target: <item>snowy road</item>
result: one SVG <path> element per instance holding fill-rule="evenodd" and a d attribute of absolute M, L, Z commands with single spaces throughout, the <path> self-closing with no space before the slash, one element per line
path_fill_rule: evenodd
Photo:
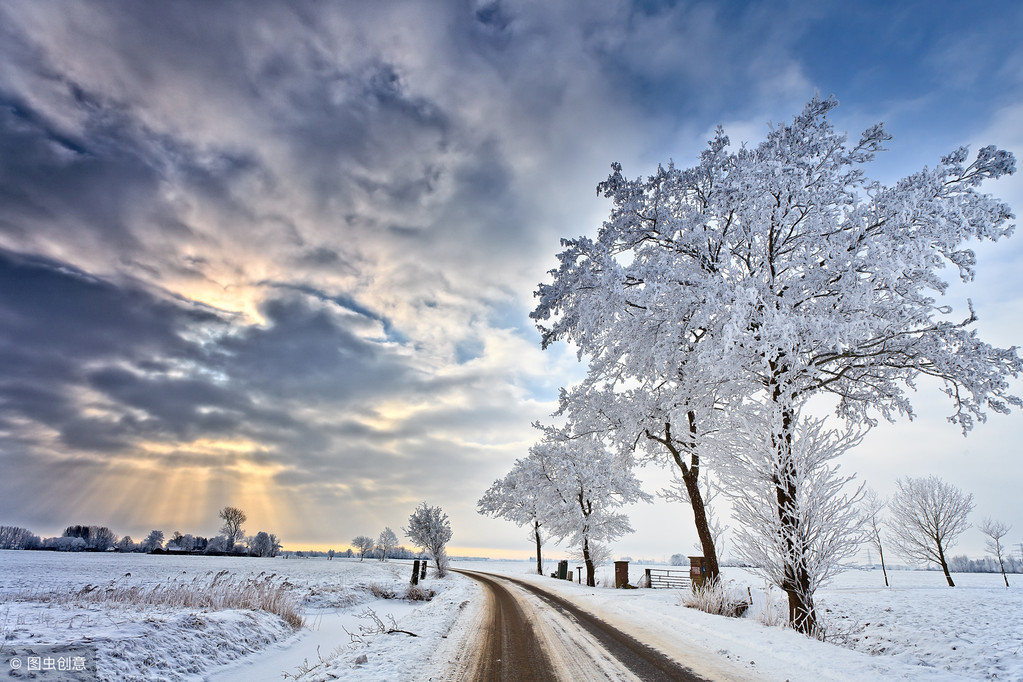
<path fill-rule="evenodd" d="M 565 599 L 526 582 L 493 574 L 462 570 L 458 572 L 481 583 L 487 594 L 487 606 L 476 614 L 477 621 L 468 630 L 470 641 L 465 643 L 452 669 L 451 679 L 496 680 L 667 680 L 698 681 L 703 679 L 674 660 L 580 609 Z"/>

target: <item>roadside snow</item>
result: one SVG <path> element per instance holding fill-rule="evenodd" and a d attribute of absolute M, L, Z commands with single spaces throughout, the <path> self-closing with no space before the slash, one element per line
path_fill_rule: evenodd
<path fill-rule="evenodd" d="M 478 625 L 481 589 L 473 580 L 454 574 L 439 580 L 432 575 L 423 585 L 437 592 L 431 602 L 379 598 L 390 589 L 399 598 L 407 587 L 410 567 L 403 563 L 334 559 L 254 559 L 0 551 L 0 639 L 7 655 L 11 648 L 50 644 L 95 646 L 100 680 L 170 679 L 233 682 L 292 679 L 308 682 L 339 678 L 350 680 L 424 680 L 444 678 L 462 640 Z M 801 680 L 954 680 L 1023 679 L 1023 594 L 1018 587 L 999 587 L 1001 576 L 981 574 L 956 575 L 957 588 L 944 587 L 940 573 L 921 571 L 889 571 L 893 587 L 885 590 L 880 572 L 852 571 L 840 575 L 834 585 L 819 592 L 818 601 L 836 643 L 811 640 L 783 627 L 766 627 L 755 617 L 774 609 L 783 612 L 780 592 L 764 590 L 762 580 L 740 569 L 725 569 L 724 577 L 743 593 L 749 585 L 755 604 L 746 618 L 728 619 L 681 607 L 679 593 L 672 590 L 621 590 L 594 588 L 532 575 L 527 562 L 456 562 L 455 567 L 498 573 L 533 582 L 567 598 L 641 640 L 674 655 L 712 679 Z M 88 585 L 131 584 L 146 587 L 193 580 L 225 570 L 241 579 L 269 572 L 286 579 L 301 603 L 306 625 L 296 633 L 275 616 L 260 611 L 183 609 L 112 604 L 53 604 L 12 600 L 13 593 L 69 592 Z M 638 583 L 644 566 L 631 566 L 632 584 Z M 612 582 L 611 567 L 598 573 L 603 583 Z"/>
<path fill-rule="evenodd" d="M 680 606 L 680 594 L 673 590 L 621 590 L 594 588 L 529 574 L 521 562 L 479 562 L 457 566 L 499 573 L 534 583 L 567 598 L 628 633 L 692 664 L 694 669 L 713 679 L 801 680 L 863 680 L 867 679 L 954 680 L 1023 679 L 1023 591 L 998 586 L 1002 577 L 989 574 L 955 574 L 956 588 L 940 587 L 944 580 L 939 573 L 927 571 L 889 571 L 894 587 L 885 590 L 880 572 L 852 571 L 840 574 L 835 586 L 819 591 L 818 602 L 839 644 L 810 639 L 783 627 L 766 627 L 756 617 L 770 610 L 784 614 L 783 595 L 777 590 L 764 590 L 763 580 L 741 569 L 727 568 L 723 574 L 742 593 L 750 586 L 755 606 L 741 619 L 723 618 Z M 613 571 L 607 567 L 597 574 L 603 584 L 613 584 Z M 645 567 L 630 566 L 631 583 L 637 584 Z"/>

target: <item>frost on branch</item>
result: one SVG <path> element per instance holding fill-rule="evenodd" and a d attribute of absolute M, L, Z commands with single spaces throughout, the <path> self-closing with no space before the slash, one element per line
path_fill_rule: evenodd
<path fill-rule="evenodd" d="M 615 510 L 631 502 L 650 501 L 651 497 L 642 491 L 632 469 L 632 459 L 608 451 L 600 439 L 591 434 L 575 435 L 569 426 L 561 429 L 535 424 L 544 434 L 542 439 L 531 447 L 527 457 L 516 462 L 513 470 L 517 475 L 510 480 L 525 490 L 535 503 L 535 519 L 551 537 L 567 542 L 582 557 L 587 569 L 587 584 L 594 587 L 597 545 L 612 542 L 632 530 L 627 517 Z"/>
<path fill-rule="evenodd" d="M 409 518 L 408 527 L 401 529 L 414 544 L 430 554 L 434 560 L 439 577 L 443 577 L 447 573 L 448 559 L 446 552 L 446 545 L 453 535 L 448 517 L 440 507 L 432 507 L 423 502 L 416 509 Z"/>
<path fill-rule="evenodd" d="M 814 593 L 843 567 L 843 562 L 854 554 L 865 537 L 863 515 L 857 508 L 863 488 L 851 488 L 854 476 L 842 476 L 835 460 L 862 441 L 862 433 L 825 429 L 825 420 L 805 418 L 792 429 L 791 448 L 781 449 L 772 446 L 776 437 L 785 437 L 777 419 L 767 419 L 764 414 L 748 413 L 734 419 L 735 429 L 719 438 L 716 445 L 727 451 L 722 470 L 726 493 L 731 501 L 737 526 L 734 539 L 735 553 L 773 584 L 790 594 L 790 621 L 795 628 L 819 636 L 820 630 L 813 599 Z M 788 494 L 780 497 L 779 490 Z"/>
<path fill-rule="evenodd" d="M 535 544 L 538 575 L 543 575 L 543 567 L 541 551 L 546 530 L 541 531 L 545 523 L 540 514 L 541 501 L 540 496 L 543 492 L 543 479 L 538 476 L 539 472 L 531 458 L 517 460 L 512 469 L 505 477 L 494 482 L 477 503 L 477 509 L 479 513 L 509 520 L 519 526 L 528 524 L 531 528 L 531 539 Z"/>
<path fill-rule="evenodd" d="M 569 415 L 582 429 L 605 433 L 621 448 L 627 443 L 675 464 L 686 485 L 706 553 L 715 553 L 706 521 L 700 519 L 699 473 L 708 463 L 706 445 L 741 405 L 758 405 L 791 426 L 800 422 L 799 406 L 815 395 L 833 399 L 836 415 L 854 429 L 913 414 L 909 395 L 921 375 L 938 381 L 951 402 L 950 420 L 967 433 L 990 412 L 1004 412 L 1023 403 L 1010 390 L 1009 380 L 1023 372 L 1017 348 L 996 348 L 977 338 L 973 308 L 961 312 L 945 298 L 947 270 L 968 283 L 974 275 L 973 241 L 999 241 L 1014 231 L 1009 206 L 979 190 L 984 181 L 1015 172 L 1013 155 L 993 147 L 981 148 L 972 161 L 965 147 L 889 186 L 868 178 L 862 166 L 882 150 L 889 137 L 881 124 L 870 127 L 853 145 L 827 119 L 837 100 L 815 98 L 788 124 L 775 127 L 760 145 L 733 150 L 720 128 L 693 168 L 659 167 L 647 178 L 628 179 L 618 163 L 597 191 L 612 202 L 610 214 L 595 236 L 566 239 L 549 283 L 539 284 L 534 313 L 545 347 L 557 341 L 573 342 L 588 361 L 587 379 L 571 393 Z M 771 440 L 778 461 L 788 460 L 789 438 Z M 815 627 L 805 609 L 798 609 L 806 633 Z"/>
<path fill-rule="evenodd" d="M 933 476 L 919 478 L 907 477 L 896 482 L 897 490 L 890 503 L 890 533 L 894 543 L 902 555 L 913 562 L 934 563 L 941 567 L 949 586 L 955 586 L 948 567 L 947 553 L 962 533 L 971 526 L 966 519 L 974 506 L 972 494 L 966 494 L 957 487 Z"/>

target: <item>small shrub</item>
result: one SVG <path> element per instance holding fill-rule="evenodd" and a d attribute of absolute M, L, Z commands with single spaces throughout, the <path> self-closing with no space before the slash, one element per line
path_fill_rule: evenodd
<path fill-rule="evenodd" d="M 748 608 L 750 604 L 745 598 L 736 596 L 735 591 L 731 583 L 726 584 L 720 580 L 708 581 L 704 586 L 695 587 L 692 592 L 681 595 L 681 603 L 685 606 L 698 609 L 716 615 L 722 615 L 730 617 L 741 617 Z"/>
<path fill-rule="evenodd" d="M 378 599 L 392 599 L 396 598 L 397 594 L 393 589 L 376 584 L 370 584 L 370 592 Z"/>
<path fill-rule="evenodd" d="M 787 616 L 787 605 L 783 599 L 776 599 L 776 592 L 768 585 L 764 590 L 764 605 L 755 613 L 755 618 L 764 625 L 771 627 L 784 627 L 788 625 Z"/>
<path fill-rule="evenodd" d="M 430 601 L 435 595 L 434 591 L 423 587 L 419 585 L 410 585 L 406 591 L 404 598 L 409 601 Z"/>

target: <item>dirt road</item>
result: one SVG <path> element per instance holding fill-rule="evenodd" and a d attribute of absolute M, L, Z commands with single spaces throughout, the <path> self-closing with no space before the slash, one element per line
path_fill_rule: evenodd
<path fill-rule="evenodd" d="M 673 680 L 695 682 L 703 680 L 674 660 L 611 626 L 567 601 L 532 584 L 507 577 L 473 571 L 457 570 L 462 574 L 480 582 L 486 594 L 487 605 L 478 611 L 475 622 L 454 661 L 450 680 L 513 681 L 582 680 Z"/>

